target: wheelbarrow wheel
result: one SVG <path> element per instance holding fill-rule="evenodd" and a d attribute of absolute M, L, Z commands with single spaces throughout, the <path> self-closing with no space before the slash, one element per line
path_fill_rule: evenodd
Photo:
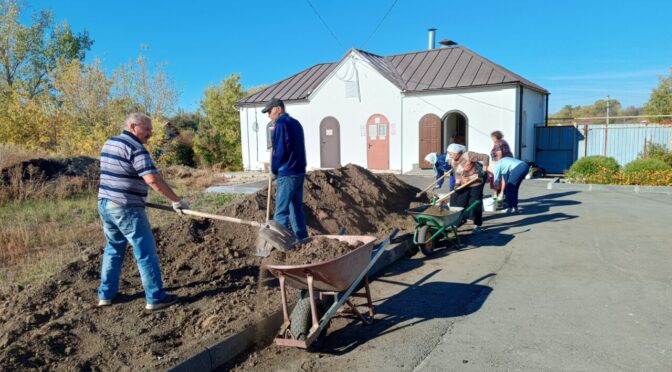
<path fill-rule="evenodd" d="M 433 233 L 429 226 L 425 225 L 418 228 L 418 235 L 419 247 L 421 251 L 425 256 L 429 256 L 435 253 L 436 244 L 435 240 L 431 240 Z"/>
<path fill-rule="evenodd" d="M 306 340 L 312 326 L 312 320 L 310 304 L 310 299 L 306 293 L 304 297 L 303 292 L 301 298 L 297 303 L 290 315 L 290 331 L 295 340 Z M 320 299 L 316 299 L 316 306 L 318 321 L 327 311 L 329 305 L 324 301 Z M 322 332 L 308 348 L 309 351 L 317 350 L 322 346 L 327 327 Z"/>

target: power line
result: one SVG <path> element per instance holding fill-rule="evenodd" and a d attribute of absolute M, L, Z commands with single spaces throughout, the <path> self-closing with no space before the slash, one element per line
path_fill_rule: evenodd
<path fill-rule="evenodd" d="M 312 9 L 316 15 L 323 24 L 325 28 L 329 31 L 331 35 L 341 48 L 344 48 L 343 44 L 340 41 L 332 30 L 321 16 L 317 10 L 313 5 L 310 0 L 305 0 Z"/>
<path fill-rule="evenodd" d="M 362 47 L 366 46 L 366 45 L 376 33 L 382 24 L 393 9 L 398 1 L 399 0 L 394 0 L 394 1 L 390 7 L 384 15 L 373 31 L 369 36 L 364 43 Z"/>

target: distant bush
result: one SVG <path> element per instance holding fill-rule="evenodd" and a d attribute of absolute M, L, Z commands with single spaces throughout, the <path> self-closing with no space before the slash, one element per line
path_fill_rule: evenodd
<path fill-rule="evenodd" d="M 620 172 L 612 177 L 612 184 L 627 185 L 665 186 L 672 186 L 672 168 L 668 168 L 664 170 L 640 170 L 629 172 Z"/>
<path fill-rule="evenodd" d="M 568 181 L 579 183 L 629 185 L 664 186 L 672 186 L 672 167 L 661 161 L 656 159 L 638 159 L 626 165 L 625 169 L 620 170 L 618 164 L 615 159 L 609 157 L 599 156 L 590 156 L 578 160 L 570 168 L 567 174 Z"/>
<path fill-rule="evenodd" d="M 589 156 L 577 160 L 570 168 L 567 174 L 568 178 L 576 182 L 593 183 L 612 183 L 612 177 L 619 172 L 619 165 L 615 159 L 611 157 L 599 156 Z"/>
<path fill-rule="evenodd" d="M 667 170 L 672 168 L 669 164 L 662 160 L 654 158 L 644 158 L 635 160 L 625 165 L 623 171 L 625 173 L 629 173 L 646 171 L 650 171 Z"/>
<path fill-rule="evenodd" d="M 652 159 L 656 159 L 662 161 L 671 166 L 672 166 L 672 150 L 668 150 L 666 146 L 662 144 L 652 143 L 648 143 L 646 147 L 646 154 L 640 154 L 640 158 Z"/>

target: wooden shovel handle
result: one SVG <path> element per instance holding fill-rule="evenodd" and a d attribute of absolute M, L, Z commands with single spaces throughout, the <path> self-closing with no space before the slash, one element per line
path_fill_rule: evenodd
<path fill-rule="evenodd" d="M 464 184 L 445 195 L 433 203 L 434 205 L 439 204 L 445 200 L 450 196 L 457 191 L 462 189 L 466 187 L 479 180 L 479 178 L 475 177 Z"/>
<path fill-rule="evenodd" d="M 232 217 L 218 215 L 202 212 L 186 209 L 182 209 L 182 214 L 206 218 L 247 225 L 256 227 L 260 227 L 262 225 L 257 222 L 244 220 Z M 146 205 L 148 207 L 173 212 L 175 212 L 171 206 L 147 202 Z"/>
<path fill-rule="evenodd" d="M 451 168 L 450 170 L 444 173 L 444 175 L 437 179 L 431 184 L 421 191 L 416 194 L 416 197 L 427 191 L 432 187 L 438 183 L 438 182 L 446 177 L 452 173 L 453 169 Z"/>
<path fill-rule="evenodd" d="M 268 223 L 270 218 L 270 207 L 271 195 L 272 181 L 272 177 L 270 172 L 269 171 L 268 184 L 267 198 L 266 213 L 266 223 Z"/>

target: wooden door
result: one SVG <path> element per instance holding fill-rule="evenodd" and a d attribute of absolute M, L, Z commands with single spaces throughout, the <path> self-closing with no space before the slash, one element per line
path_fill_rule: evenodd
<path fill-rule="evenodd" d="M 340 126 L 338 121 L 333 117 L 325 117 L 320 124 L 320 140 L 321 168 L 337 168 L 341 166 L 340 153 Z"/>
<path fill-rule="evenodd" d="M 426 114 L 420 119 L 419 126 L 419 160 L 420 168 L 425 169 L 431 169 L 432 165 L 423 159 L 429 153 L 434 152 L 438 153 L 442 152 L 441 143 L 441 120 L 436 114 Z"/>
<path fill-rule="evenodd" d="M 380 114 L 374 114 L 367 120 L 367 163 L 369 169 L 385 170 L 389 169 L 389 123 L 386 117 Z"/>

